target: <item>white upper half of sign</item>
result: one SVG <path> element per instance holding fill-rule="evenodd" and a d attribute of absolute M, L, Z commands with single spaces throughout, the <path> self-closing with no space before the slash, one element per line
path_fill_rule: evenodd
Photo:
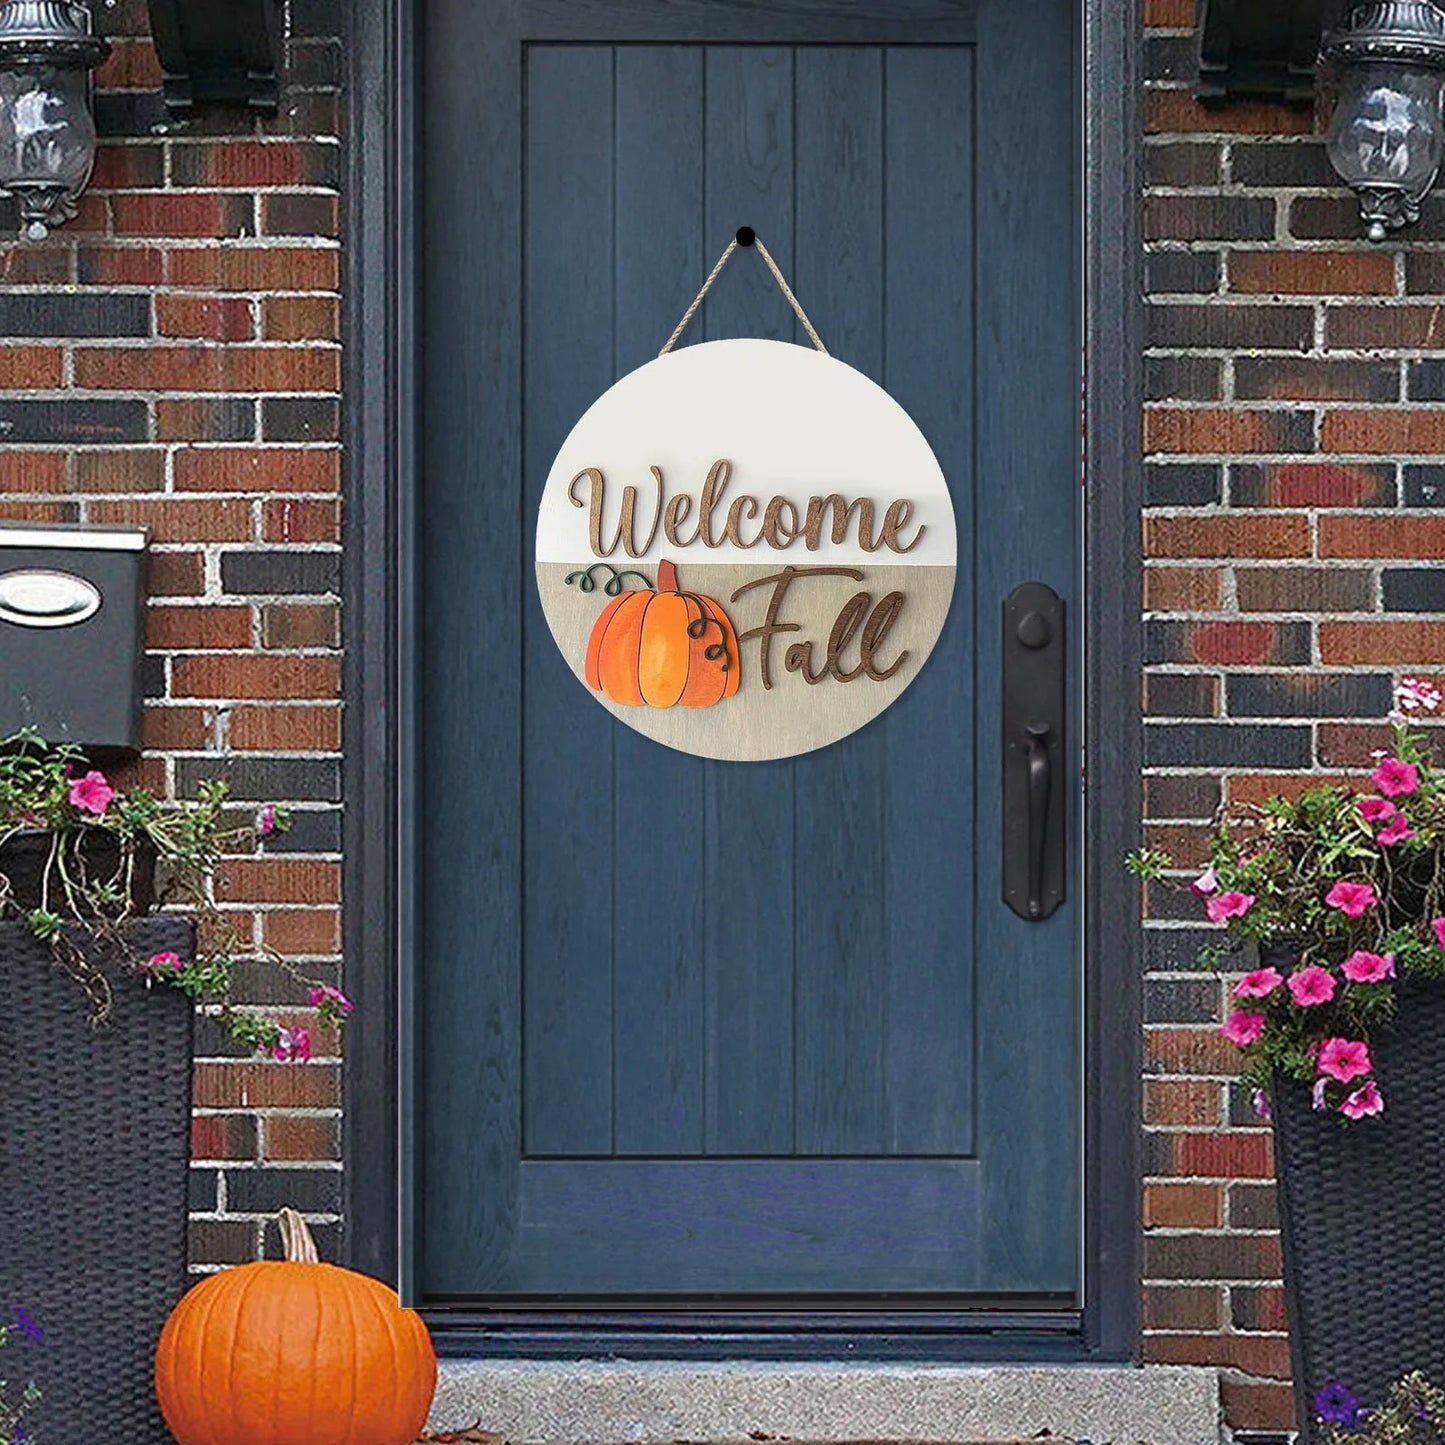
<path fill-rule="evenodd" d="M 594 402 L 567 437 L 549 473 L 539 513 L 536 561 L 581 565 L 604 559 L 616 567 L 666 558 L 690 567 L 712 564 L 955 566 L 957 545 L 953 503 L 939 465 L 924 435 L 900 405 L 869 378 L 841 361 L 799 345 L 756 338 L 698 343 L 657 358 L 625 376 Z M 719 461 L 729 464 L 725 490 L 714 481 L 710 526 L 698 527 L 709 473 Z M 636 556 L 618 539 L 627 488 L 633 488 L 631 537 Z M 766 511 L 773 498 L 785 499 L 770 535 L 779 541 L 798 529 L 786 546 L 773 546 L 764 534 Z M 600 496 L 600 537 L 614 549 L 603 559 L 592 548 L 594 493 Z M 860 500 L 872 503 L 871 551 L 858 536 L 866 509 L 847 506 Z M 834 499 L 815 509 L 814 548 L 803 531 L 812 498 Z M 725 535 L 730 516 L 744 544 L 738 547 Z M 894 547 L 882 538 L 892 508 Z M 835 543 L 832 528 L 843 517 L 847 535 Z M 682 544 L 665 534 L 668 516 Z"/>

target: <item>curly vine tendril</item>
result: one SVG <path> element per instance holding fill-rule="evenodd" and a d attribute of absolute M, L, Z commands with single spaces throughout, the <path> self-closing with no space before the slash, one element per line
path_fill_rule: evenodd
<path fill-rule="evenodd" d="M 611 597 L 619 596 L 623 590 L 624 579 L 630 576 L 638 578 L 648 589 L 654 585 L 644 574 L 634 570 L 619 571 L 607 563 L 597 563 L 585 570 L 571 573 L 564 578 L 565 586 L 577 583 L 580 593 L 589 594 L 596 590 L 596 581 L 592 574 L 599 569 L 611 574 L 603 587 L 604 594 Z"/>
<path fill-rule="evenodd" d="M 706 637 L 709 628 L 717 628 L 720 640 L 705 647 L 703 656 L 709 661 L 722 660 L 722 673 L 730 672 L 731 659 L 727 645 L 727 632 L 721 622 L 708 615 L 702 601 L 695 593 L 681 593 L 686 603 L 697 605 L 699 615 L 687 623 L 688 636 L 696 641 Z"/>

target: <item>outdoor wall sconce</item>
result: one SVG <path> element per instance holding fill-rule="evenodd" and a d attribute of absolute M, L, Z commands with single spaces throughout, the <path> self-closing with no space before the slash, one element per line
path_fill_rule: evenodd
<path fill-rule="evenodd" d="M 91 106 L 91 70 L 109 54 L 109 43 L 93 33 L 90 9 L 78 0 L 8 0 L 0 6 L 0 187 L 18 198 L 25 236 L 33 240 L 43 239 L 50 228 L 72 218 L 95 161 L 96 133 Z"/>
<path fill-rule="evenodd" d="M 1322 32 L 1337 23 L 1344 15 L 1343 0 L 1196 0 L 1196 29 L 1198 49 L 1197 98 L 1210 105 L 1246 96 L 1260 96 L 1292 103 L 1313 104 L 1315 92 L 1316 66 Z"/>
<path fill-rule="evenodd" d="M 1419 220 L 1421 202 L 1434 184 L 1445 155 L 1445 12 L 1429 0 L 1375 0 L 1354 6 L 1344 24 L 1325 36 L 1321 55 L 1339 67 L 1338 96 L 1327 142 L 1328 156 L 1339 175 L 1359 195 L 1361 215 L 1371 240 L 1381 242 L 1392 231 Z"/>
<path fill-rule="evenodd" d="M 275 113 L 278 107 L 284 29 L 281 0 L 148 0 L 151 33 L 163 71 L 163 93 L 169 111 L 181 118 L 189 117 L 199 103 L 244 103 L 260 113 Z"/>

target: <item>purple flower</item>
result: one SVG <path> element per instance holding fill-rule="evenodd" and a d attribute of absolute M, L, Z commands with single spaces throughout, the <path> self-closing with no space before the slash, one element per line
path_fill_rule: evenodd
<path fill-rule="evenodd" d="M 1260 1087 L 1253 1091 L 1252 1101 L 1253 1113 L 1262 1120 L 1270 1120 L 1272 1116 L 1271 1105 L 1266 1091 Z"/>
<path fill-rule="evenodd" d="M 1357 1423 L 1360 1413 L 1360 1402 L 1357 1396 L 1339 1381 L 1324 1386 L 1314 1397 L 1315 1411 L 1322 1421 L 1349 1426 Z"/>
<path fill-rule="evenodd" d="M 258 831 L 263 836 L 268 836 L 276 832 L 276 813 L 275 806 L 271 804 L 265 804 L 260 810 L 258 818 Z"/>
<path fill-rule="evenodd" d="M 42 1329 L 29 1311 L 22 1307 L 16 1310 L 13 1328 L 36 1344 L 43 1342 L 44 1334 Z"/>

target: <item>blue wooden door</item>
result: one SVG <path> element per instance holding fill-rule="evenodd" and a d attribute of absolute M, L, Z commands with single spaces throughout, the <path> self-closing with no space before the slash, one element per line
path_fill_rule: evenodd
<path fill-rule="evenodd" d="M 435 1302 L 642 1298 L 1076 1300 L 1080 1284 L 1078 972 L 1074 905 L 1024 923 L 1000 901 L 999 607 L 1016 584 L 1037 579 L 1074 601 L 1078 488 L 1078 292 L 1072 7 L 1064 0 L 562 1 L 478 6 L 450 0 L 428 8 L 428 68 L 457 78 L 423 106 L 426 243 L 465 257 L 466 287 L 425 282 L 426 420 L 419 516 L 421 794 L 415 1243 L 420 1297 Z M 930 439 L 955 497 L 960 556 L 954 607 L 934 655 L 897 705 L 847 740 L 796 761 L 709 763 L 667 750 L 617 723 L 582 690 L 553 644 L 535 592 L 530 550 L 538 498 L 553 455 L 580 413 L 617 378 L 656 354 L 725 241 L 744 223 L 764 237 L 831 350 L 896 396 Z M 724 273 L 689 337 L 803 339 L 763 266 L 745 254 Z"/>

